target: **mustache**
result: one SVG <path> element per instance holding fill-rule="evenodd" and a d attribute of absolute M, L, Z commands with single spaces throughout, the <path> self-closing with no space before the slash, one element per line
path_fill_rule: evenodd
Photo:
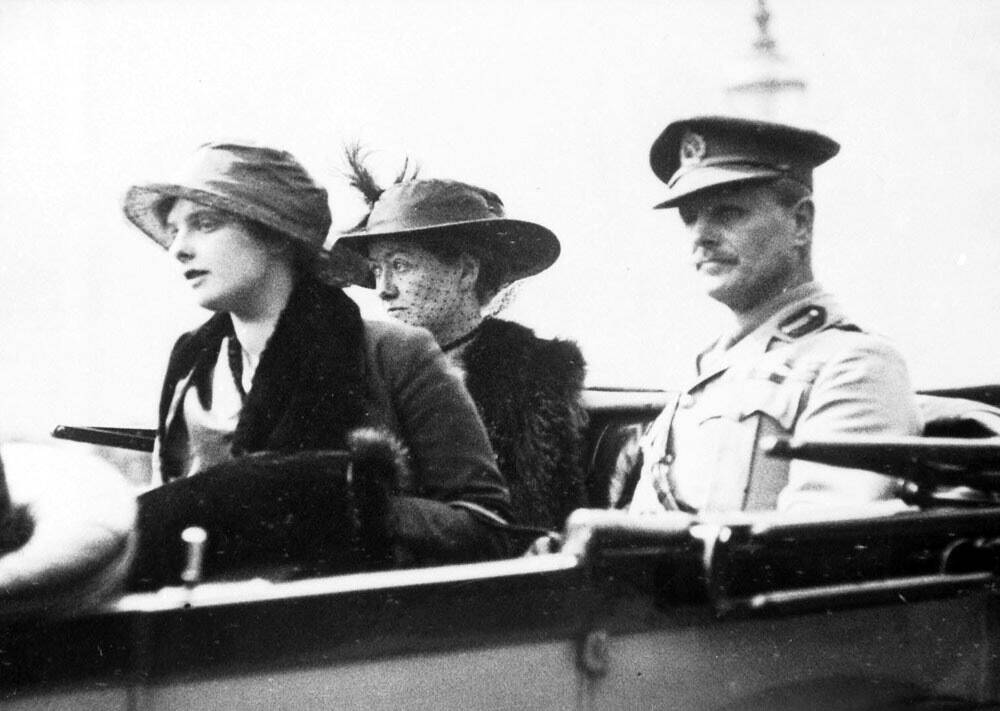
<path fill-rule="evenodd" d="M 689 260 L 690 264 L 696 268 L 701 266 L 707 262 L 716 262 L 730 264 L 734 264 L 738 262 L 738 257 L 734 254 L 721 250 L 699 250 L 692 254 Z"/>

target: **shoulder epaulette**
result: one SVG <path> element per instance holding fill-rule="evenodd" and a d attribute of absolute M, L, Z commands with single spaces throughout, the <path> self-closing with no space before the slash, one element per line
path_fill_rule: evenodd
<path fill-rule="evenodd" d="M 822 327 L 826 322 L 827 313 L 824 307 L 817 305 L 807 305 L 794 312 L 778 324 L 778 331 L 791 338 L 799 338 L 815 331 Z"/>

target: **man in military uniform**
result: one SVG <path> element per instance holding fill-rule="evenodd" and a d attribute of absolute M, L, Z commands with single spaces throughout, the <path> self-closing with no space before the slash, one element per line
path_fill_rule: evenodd
<path fill-rule="evenodd" d="M 629 510 L 640 512 L 676 509 L 690 511 L 786 510 L 798 506 L 854 506 L 893 497 L 895 482 L 876 473 L 770 458 L 758 446 L 769 434 L 821 438 L 855 434 L 920 434 L 922 424 L 902 357 L 885 339 L 866 332 L 852 321 L 814 279 L 811 263 L 813 221 L 812 170 L 837 154 L 840 145 L 822 134 L 778 124 L 723 117 L 701 117 L 671 123 L 653 144 L 650 159 L 654 173 L 668 185 L 668 196 L 657 208 L 677 208 L 692 237 L 692 263 L 707 294 L 731 310 L 735 326 L 696 358 L 696 377 L 664 411 L 643 438 L 641 474 Z"/>

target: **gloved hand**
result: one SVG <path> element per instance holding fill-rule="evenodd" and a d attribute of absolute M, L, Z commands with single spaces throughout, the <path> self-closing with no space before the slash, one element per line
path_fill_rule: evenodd
<path fill-rule="evenodd" d="M 350 436 L 351 453 L 336 451 L 307 451 L 288 454 L 265 452 L 240 457 L 143 493 L 139 498 L 139 552 L 128 583 L 131 590 L 150 590 L 179 583 L 188 553 L 180 535 L 187 527 L 198 526 L 208 532 L 202 559 L 204 577 L 217 579 L 257 577 L 282 578 L 373 570 L 387 567 L 392 562 L 389 526 L 389 497 L 398 491 L 399 479 L 405 475 L 403 456 L 383 435 L 368 430 Z"/>

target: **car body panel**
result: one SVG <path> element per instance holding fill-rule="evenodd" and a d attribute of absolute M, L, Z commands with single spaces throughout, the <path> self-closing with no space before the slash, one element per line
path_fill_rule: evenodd
<path fill-rule="evenodd" d="M 1000 699 L 996 577 L 1000 531 L 1000 507 L 921 509 L 910 507 L 844 513 L 832 518 L 756 515 L 635 517 L 609 508 L 577 511 L 567 523 L 561 552 L 502 561 L 271 582 L 259 579 L 165 588 L 157 592 L 125 595 L 94 610 L 72 614 L 0 615 L 0 699 L 11 709 L 237 709 L 310 708 L 435 709 L 808 708 L 830 695 L 889 706 L 914 698 L 959 698 L 970 705 Z M 655 415 L 664 393 L 607 391 L 590 397 L 590 474 L 616 464 L 617 448 Z"/>

